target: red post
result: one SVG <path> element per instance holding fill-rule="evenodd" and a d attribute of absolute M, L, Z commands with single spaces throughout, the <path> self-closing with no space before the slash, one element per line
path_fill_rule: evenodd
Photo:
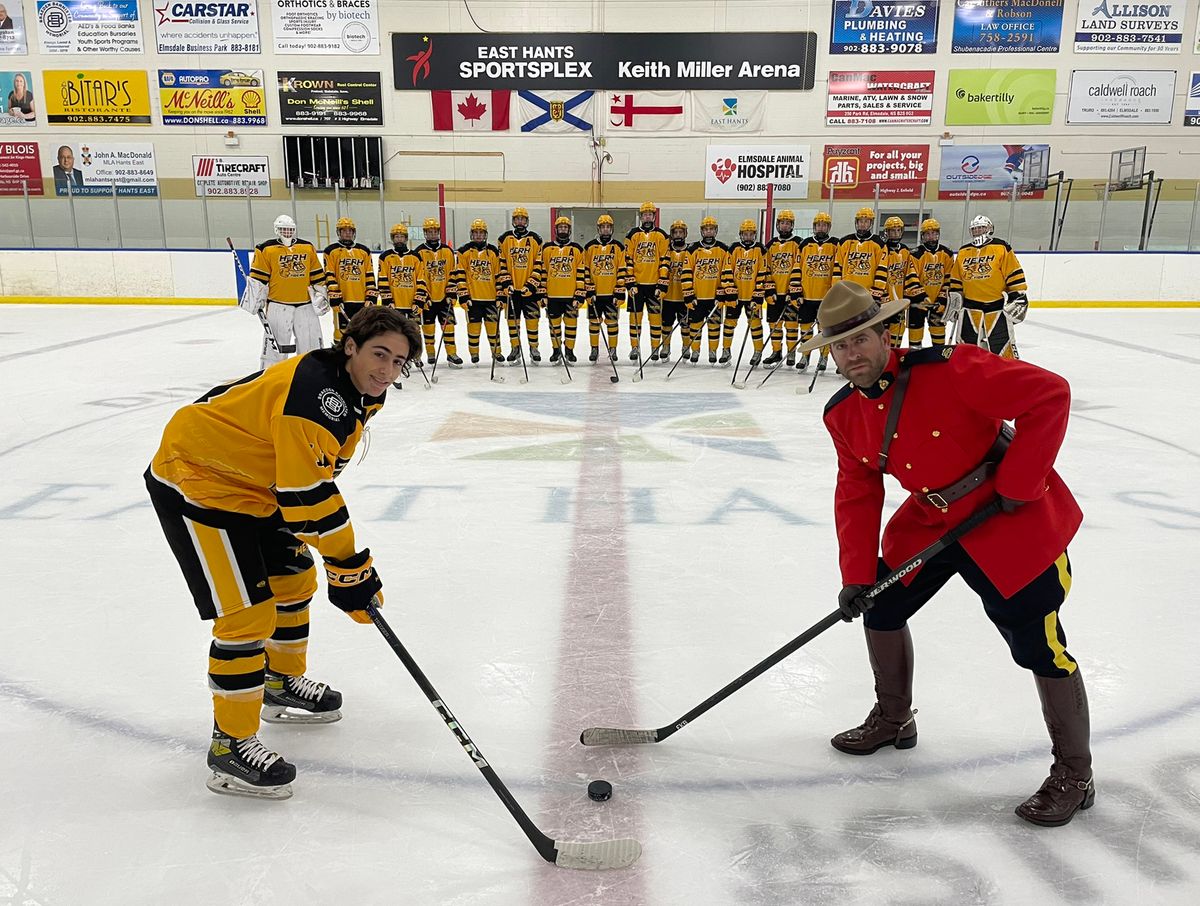
<path fill-rule="evenodd" d="M 445 245 L 447 236 L 446 224 L 445 188 L 444 183 L 439 182 L 438 187 L 438 198 L 439 220 L 441 227 L 441 242 Z"/>
<path fill-rule="evenodd" d="M 767 242 L 772 235 L 774 221 L 773 212 L 773 182 L 769 182 L 767 186 L 766 197 L 766 208 L 765 217 L 766 221 L 763 234 Z"/>

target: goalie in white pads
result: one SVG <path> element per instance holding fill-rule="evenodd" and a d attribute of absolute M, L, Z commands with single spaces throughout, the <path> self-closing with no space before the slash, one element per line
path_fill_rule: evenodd
<path fill-rule="evenodd" d="M 950 273 L 946 322 L 950 323 L 955 312 L 961 306 L 961 326 L 959 330 L 959 342 L 980 346 L 1006 358 L 1019 358 L 1015 344 L 1013 327 L 1023 321 L 1028 310 L 1027 287 L 1023 269 L 1010 245 L 994 236 L 994 226 L 990 218 L 979 214 L 971 223 L 971 242 L 959 250 Z"/>

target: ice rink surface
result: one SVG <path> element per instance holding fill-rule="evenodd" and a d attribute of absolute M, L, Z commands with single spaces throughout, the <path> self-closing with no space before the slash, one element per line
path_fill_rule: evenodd
<path fill-rule="evenodd" d="M 832 750 L 828 737 L 861 721 L 874 701 L 861 627 L 840 624 L 666 741 L 634 749 L 583 748 L 577 739 L 584 726 L 664 726 L 832 610 L 839 586 L 831 508 L 835 457 L 819 416 L 839 380 L 824 376 L 812 395 L 795 393 L 803 378 L 781 371 L 762 389 L 732 390 L 730 369 L 647 366 L 645 381 L 634 384 L 623 325 L 619 385 L 606 367 L 578 363 L 571 386 L 544 362 L 520 385 L 521 368 L 439 371 L 431 392 L 414 375 L 371 424 L 369 449 L 339 480 L 362 543 L 370 545 L 385 585 L 385 614 L 449 706 L 537 825 L 553 838 L 589 841 L 631 834 L 645 847 L 639 863 L 619 872 L 571 872 L 542 862 L 378 633 L 315 598 L 309 674 L 344 692 L 343 721 L 323 728 L 264 726 L 263 739 L 299 766 L 294 798 L 283 804 L 215 796 L 203 786 L 211 712 L 205 677 L 209 627 L 199 621 L 146 498 L 141 476 L 171 411 L 218 383 L 256 370 L 258 324 L 236 309 L 4 306 L 0 513 L 5 562 L 0 585 L 0 903 L 60 906 L 123 904 L 873 904 L 1194 904 L 1200 894 L 1200 681 L 1194 624 L 1200 571 L 1200 429 L 1193 382 L 1200 374 L 1200 311 L 1037 310 L 1018 331 L 1023 358 L 1065 374 L 1074 388 L 1074 413 L 1058 468 L 1085 508 L 1085 524 L 1070 549 L 1076 580 L 1061 617 L 1091 694 L 1097 805 L 1060 830 L 1025 825 L 1011 811 L 1045 778 L 1051 758 L 1035 690 L 961 582 L 955 581 L 913 620 L 920 745 L 858 759 Z M 601 777 L 615 786 L 611 802 L 589 802 L 585 785 Z M 889 478 L 889 508 L 901 500 Z"/>

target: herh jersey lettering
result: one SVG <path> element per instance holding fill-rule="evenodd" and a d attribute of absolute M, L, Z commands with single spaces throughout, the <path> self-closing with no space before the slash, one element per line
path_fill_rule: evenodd
<path fill-rule="evenodd" d="M 410 250 L 402 253 L 392 249 L 384 252 L 379 261 L 379 275 L 381 295 L 384 302 L 389 303 L 401 308 L 410 308 L 416 305 L 423 305 L 427 298 L 425 279 L 425 267 L 419 255 Z"/>
<path fill-rule="evenodd" d="M 769 276 L 774 284 L 776 295 L 786 297 L 789 291 L 789 285 L 799 250 L 799 242 L 793 235 L 785 239 L 775 236 L 767 246 L 767 257 L 770 270 Z"/>
<path fill-rule="evenodd" d="M 542 242 L 535 232 L 527 231 L 520 238 L 513 230 L 501 234 L 498 245 L 500 256 L 504 260 L 513 288 L 519 290 L 528 289 L 533 290 L 532 283 Z"/>
<path fill-rule="evenodd" d="M 886 251 L 884 243 L 879 237 L 874 235 L 861 240 L 855 234 L 851 234 L 840 241 L 835 257 L 833 281 L 844 280 L 856 283 L 870 290 L 875 288 L 878 276 L 880 284 L 886 282 L 886 267 L 882 267 Z"/>
<path fill-rule="evenodd" d="M 326 276 L 314 246 L 306 240 L 297 239 L 289 246 L 285 246 L 277 239 L 270 239 L 256 246 L 251 266 L 250 278 L 267 285 L 267 297 L 270 302 L 294 305 L 307 304 L 309 300 L 308 287 L 322 282 Z"/>
<path fill-rule="evenodd" d="M 668 235 L 661 229 L 656 227 L 647 231 L 636 227 L 627 234 L 626 247 L 634 282 L 641 286 L 664 285 L 667 279 L 666 270 L 666 258 L 670 249 L 670 241 Z"/>
<path fill-rule="evenodd" d="M 542 248 L 537 273 L 537 284 L 541 292 L 548 298 L 559 299 L 582 298 L 584 291 L 583 265 L 584 249 L 572 240 L 564 243 L 549 243 Z"/>
<path fill-rule="evenodd" d="M 918 280 L 927 299 L 933 302 L 941 297 L 949 279 L 955 256 L 948 247 L 940 244 L 934 252 L 922 245 L 913 254 Z"/>
<path fill-rule="evenodd" d="M 583 267 L 586 292 L 605 297 L 612 296 L 619 290 L 627 287 L 628 275 L 625 252 L 621 244 L 615 240 L 605 243 L 593 238 L 584 248 Z"/>
<path fill-rule="evenodd" d="M 760 242 L 754 242 L 748 247 L 741 243 L 734 244 L 730 251 L 730 261 L 732 276 L 739 302 L 759 301 L 763 298 L 766 288 L 768 272 L 767 260 L 765 247 Z"/>
<path fill-rule="evenodd" d="M 839 244 L 836 239 L 830 238 L 822 242 L 812 237 L 808 237 L 800 245 L 790 287 L 791 294 L 811 302 L 822 300 L 832 284 L 834 265 Z"/>
<path fill-rule="evenodd" d="M 430 301 L 436 304 L 444 302 L 448 294 L 454 296 L 452 283 L 455 273 L 455 253 L 449 246 L 439 244 L 435 249 L 427 244 L 423 244 L 416 249 L 424 268 L 426 288 Z"/>
<path fill-rule="evenodd" d="M 697 242 L 690 247 L 693 287 L 693 291 L 696 298 L 705 302 L 732 294 L 732 274 L 727 246 L 717 241 L 711 246 L 706 246 L 701 242 Z"/>
<path fill-rule="evenodd" d="M 509 283 L 507 271 L 496 247 L 489 244 L 479 247 L 474 244 L 468 244 L 461 247 L 458 254 L 459 296 L 466 296 L 477 302 L 493 302 L 497 300 L 500 292 L 507 288 Z"/>
<path fill-rule="evenodd" d="M 1023 270 L 1010 245 L 1002 240 L 994 238 L 980 249 L 968 244 L 960 248 L 951 271 L 950 291 L 962 291 L 964 302 L 988 304 L 1004 300 L 1005 293 L 1025 292 L 1027 287 Z"/>
<path fill-rule="evenodd" d="M 667 256 L 667 287 L 664 300 L 674 302 L 685 302 L 690 301 L 694 298 L 692 281 L 691 262 L 691 253 L 686 249 L 670 249 Z"/>
<path fill-rule="evenodd" d="M 333 243 L 324 251 L 325 261 L 326 282 L 331 300 L 358 303 L 373 301 L 377 295 L 373 260 L 370 251 L 365 245 L 357 243 L 348 248 L 340 243 Z"/>

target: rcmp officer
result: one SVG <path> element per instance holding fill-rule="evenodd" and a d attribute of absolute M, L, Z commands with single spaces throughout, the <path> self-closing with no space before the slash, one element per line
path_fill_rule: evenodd
<path fill-rule="evenodd" d="M 1053 466 L 1066 431 L 1070 401 L 1068 382 L 1051 372 L 968 345 L 911 351 L 890 349 L 886 322 L 904 309 L 906 299 L 880 304 L 866 288 L 846 281 L 833 285 L 819 308 L 820 333 L 801 352 L 829 343 L 840 372 L 852 382 L 832 397 L 823 416 L 837 452 L 838 473 L 834 504 L 843 588 L 838 601 L 845 620 L 865 612 L 866 639 L 878 701 L 862 725 L 834 736 L 832 746 L 846 753 L 868 755 L 885 746 L 910 749 L 918 740 L 912 704 L 913 648 L 907 621 L 956 573 L 963 577 L 1007 642 L 1015 662 L 1033 673 L 1055 756 L 1049 778 L 1015 812 L 1026 821 L 1045 826 L 1063 825 L 1094 802 L 1087 699 L 1078 664 L 1068 652 L 1059 613 L 1072 581 L 1066 547 L 1083 520 L 1079 506 Z M 998 496 L 1003 510 L 870 600 L 861 595 L 868 587 Z M 885 471 L 911 494 L 885 526 L 879 558 Z"/>

